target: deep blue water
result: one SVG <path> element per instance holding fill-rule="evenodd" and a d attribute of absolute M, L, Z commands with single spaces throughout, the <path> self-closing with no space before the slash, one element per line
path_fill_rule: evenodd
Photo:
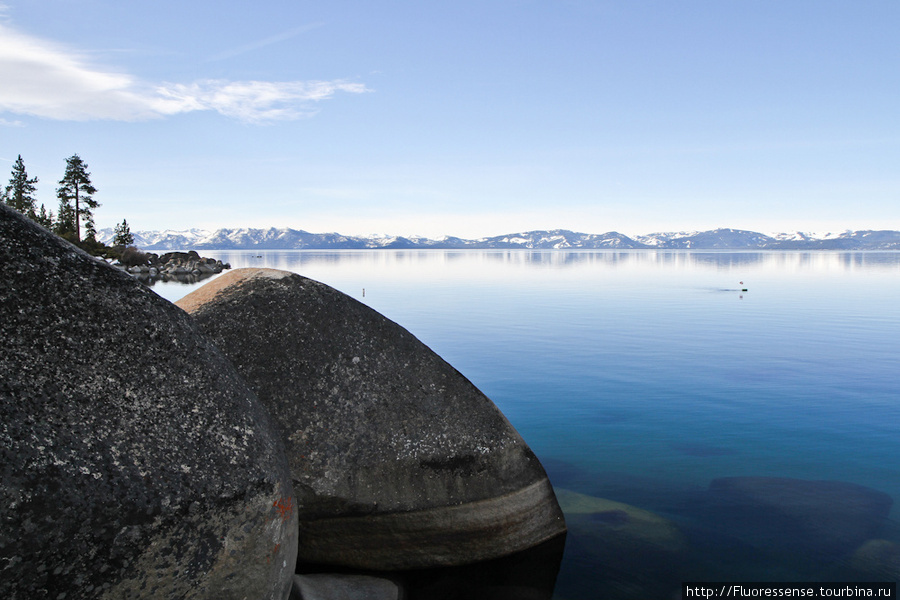
<path fill-rule="evenodd" d="M 469 378 L 498 405 L 544 463 L 556 488 L 624 503 L 625 509 L 572 509 L 568 544 L 557 584 L 557 598 L 674 598 L 680 580 L 892 580 L 900 574 L 900 509 L 894 505 L 885 521 L 883 503 L 871 509 L 867 490 L 847 485 L 833 491 L 796 481 L 830 480 L 865 486 L 900 500 L 900 252 L 740 252 L 312 251 L 206 252 L 235 266 L 265 266 L 295 271 L 344 291 L 404 326 Z M 788 481 L 744 479 L 736 495 L 710 492 L 712 480 L 734 477 L 788 477 Z M 156 285 L 156 292 L 173 300 L 190 291 L 187 285 Z"/>

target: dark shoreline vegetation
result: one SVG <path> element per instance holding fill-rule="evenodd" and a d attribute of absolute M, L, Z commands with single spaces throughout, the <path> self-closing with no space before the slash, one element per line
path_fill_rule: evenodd
<path fill-rule="evenodd" d="M 18 155 L 12 169 L 9 184 L 0 191 L 0 201 L 16 211 L 93 256 L 120 261 L 128 246 L 134 245 L 134 237 L 126 220 L 115 227 L 113 235 L 109 236 L 109 245 L 98 240 L 94 220 L 94 212 L 101 204 L 92 196 L 98 192 L 90 178 L 87 164 L 75 153 L 66 160 L 66 168 L 56 193 L 59 203 L 56 215 L 42 203 L 39 208 L 35 195 L 39 178 L 28 176 L 22 156 Z"/>
<path fill-rule="evenodd" d="M 183 252 L 169 252 L 161 255 L 143 252 L 134 245 L 135 239 L 125 218 L 108 238 L 109 245 L 97 239 L 93 211 L 101 205 L 92 196 L 98 191 L 91 181 L 87 164 L 76 154 L 66 160 L 66 170 L 56 194 L 60 202 L 56 216 L 42 204 L 38 210 L 35 194 L 38 178 L 29 178 L 21 154 L 15 161 L 8 186 L 0 190 L 0 201 L 16 211 L 89 254 L 104 259 L 134 275 L 144 283 L 150 285 L 158 281 L 176 280 L 185 283 L 195 283 L 231 267 L 214 259 L 200 257 L 195 251 Z M 82 222 L 84 231 L 82 238 Z"/>

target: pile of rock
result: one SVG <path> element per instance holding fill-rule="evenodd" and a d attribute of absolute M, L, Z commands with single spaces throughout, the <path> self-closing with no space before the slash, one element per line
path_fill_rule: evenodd
<path fill-rule="evenodd" d="M 201 257 L 195 250 L 187 252 L 169 252 L 160 256 L 154 253 L 132 253 L 126 256 L 116 265 L 126 270 L 131 274 L 143 280 L 152 282 L 158 280 L 165 281 L 176 280 L 185 283 L 193 283 L 231 268 L 230 264 L 217 259 Z"/>

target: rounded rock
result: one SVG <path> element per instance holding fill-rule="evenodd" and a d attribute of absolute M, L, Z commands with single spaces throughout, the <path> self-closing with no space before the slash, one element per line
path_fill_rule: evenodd
<path fill-rule="evenodd" d="M 199 598 L 283 600 L 290 592 L 297 545 L 297 516 L 283 446 L 252 391 L 225 358 L 184 313 L 123 272 L 93 258 L 6 207 L 0 206 L 0 490 L 0 598 Z"/>
<path fill-rule="evenodd" d="M 468 380 L 407 331 L 365 305 L 328 286 L 293 273 L 269 269 L 239 269 L 223 275 L 179 301 L 248 380 L 277 423 L 284 441 L 300 506 L 301 558 L 307 561 L 375 569 L 398 569 L 460 564 L 502 556 L 528 548 L 565 532 L 565 524 L 548 478 L 535 455 L 495 405 Z"/>

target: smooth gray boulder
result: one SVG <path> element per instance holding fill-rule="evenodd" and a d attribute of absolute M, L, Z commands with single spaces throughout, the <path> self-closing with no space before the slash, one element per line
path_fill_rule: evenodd
<path fill-rule="evenodd" d="M 4 206 L 0 210 L 0 597 L 25 600 L 48 598 L 282 600 L 289 595 L 296 558 L 297 517 L 283 445 L 256 397 L 226 359 L 183 312 L 123 272 L 93 258 Z"/>
<path fill-rule="evenodd" d="M 374 569 L 399 569 L 461 564 L 502 556 L 536 545 L 566 531 L 563 517 L 543 468 L 531 450 L 493 403 L 464 377 L 403 328 L 363 304 L 326 285 L 289 272 L 269 269 L 238 269 L 207 284 L 176 303 L 190 313 L 250 383 L 275 420 L 284 439 L 300 508 L 301 560 Z"/>

